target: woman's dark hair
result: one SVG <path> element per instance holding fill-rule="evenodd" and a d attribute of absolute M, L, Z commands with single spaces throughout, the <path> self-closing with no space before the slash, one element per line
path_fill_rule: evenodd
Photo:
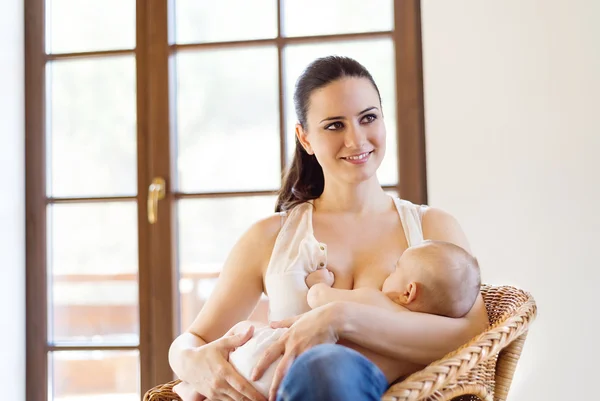
<path fill-rule="evenodd" d="M 333 82 L 346 77 L 366 78 L 372 83 L 378 94 L 381 103 L 381 97 L 377 86 L 371 75 L 365 67 L 353 59 L 339 56 L 328 56 L 314 61 L 307 67 L 296 82 L 294 97 L 295 110 L 299 124 L 306 130 L 307 126 L 307 115 L 310 97 L 313 92 Z M 296 137 L 296 145 L 292 162 L 285 175 L 282 186 L 279 192 L 275 208 L 276 212 L 291 210 L 296 205 L 318 198 L 322 194 L 324 187 L 324 177 L 322 168 L 314 155 L 309 155 Z"/>

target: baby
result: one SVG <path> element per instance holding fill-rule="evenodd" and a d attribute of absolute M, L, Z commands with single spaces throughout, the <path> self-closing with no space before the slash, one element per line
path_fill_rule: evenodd
<path fill-rule="evenodd" d="M 381 290 L 370 288 L 363 288 L 348 290 L 332 288 L 334 281 L 333 273 L 326 269 L 320 269 L 308 275 L 305 282 L 309 288 L 307 300 L 312 309 L 331 302 L 340 301 L 360 303 L 383 307 L 396 311 L 409 311 L 436 314 L 453 318 L 461 317 L 469 312 L 479 293 L 481 283 L 479 267 L 476 259 L 461 247 L 445 242 L 428 240 L 419 245 L 407 249 L 396 263 L 395 270 L 386 279 Z M 263 395 L 267 396 L 279 359 L 273 363 L 258 381 L 250 381 L 250 375 L 255 365 L 265 349 L 285 333 L 285 328 L 273 329 L 268 326 L 254 322 L 242 321 L 229 331 L 235 334 L 246 331 L 249 325 L 255 325 L 254 337 L 230 354 L 229 360 L 239 373 L 254 385 Z M 380 366 L 378 361 L 373 361 L 391 378 L 397 377 L 394 365 Z"/>
<path fill-rule="evenodd" d="M 395 310 L 405 310 L 440 315 L 453 318 L 460 318 L 467 314 L 473 306 L 481 286 L 480 273 L 477 260 L 462 248 L 451 243 L 427 240 L 421 244 L 407 249 L 396 263 L 395 270 L 384 282 L 381 291 L 371 288 L 363 288 L 347 290 L 333 288 L 333 274 L 324 268 L 309 274 L 306 280 L 309 290 L 307 300 L 312 309 L 331 302 L 338 301 L 354 302 L 385 307 Z"/>

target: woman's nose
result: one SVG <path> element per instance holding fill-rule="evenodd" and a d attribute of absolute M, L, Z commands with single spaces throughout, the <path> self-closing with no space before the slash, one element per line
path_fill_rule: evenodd
<path fill-rule="evenodd" d="M 357 127 L 353 125 L 349 125 L 345 133 L 345 146 L 349 148 L 361 148 L 365 144 L 366 140 L 366 134 L 361 127 Z"/>

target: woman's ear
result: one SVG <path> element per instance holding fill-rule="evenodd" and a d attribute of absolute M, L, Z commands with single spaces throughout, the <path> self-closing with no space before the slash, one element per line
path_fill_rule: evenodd
<path fill-rule="evenodd" d="M 298 139 L 301 144 L 306 151 L 309 155 L 313 155 L 314 153 L 310 144 L 307 137 L 307 134 L 303 128 L 301 124 L 297 123 L 295 127 L 295 132 Z"/>

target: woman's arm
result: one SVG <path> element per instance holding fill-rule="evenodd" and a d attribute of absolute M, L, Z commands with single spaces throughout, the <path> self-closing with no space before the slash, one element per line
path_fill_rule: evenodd
<path fill-rule="evenodd" d="M 340 302 L 332 306 L 336 311 L 330 315 L 338 318 L 333 324 L 340 338 L 350 341 L 383 355 L 420 364 L 427 364 L 456 349 L 487 328 L 489 324 L 483 299 L 480 294 L 470 312 L 464 317 L 458 319 L 414 312 L 408 313 L 395 312 L 367 305 L 359 305 Z M 438 209 L 428 208 L 423 215 L 422 223 L 424 238 L 451 242 L 471 252 L 467 239 L 457 221 L 450 215 Z"/>
<path fill-rule="evenodd" d="M 428 364 L 437 359 L 456 349 L 487 328 L 487 324 L 483 324 L 480 317 L 481 313 L 485 313 L 485 307 L 480 296 L 467 316 L 457 319 L 416 312 L 394 312 L 370 305 L 343 303 L 331 304 L 335 311 L 331 314 L 335 320 L 333 325 L 339 337 L 385 356 L 418 364 Z"/>
<path fill-rule="evenodd" d="M 280 217 L 275 215 L 253 225 L 240 239 L 232 249 L 224 265 L 214 290 L 187 332 L 180 335 L 172 344 L 169 351 L 169 360 L 171 367 L 178 377 L 191 384 L 201 393 L 208 396 L 215 391 L 233 391 L 232 388 L 257 400 L 257 391 L 237 374 L 227 361 L 229 350 L 241 345 L 240 341 L 246 341 L 252 334 L 225 335 L 236 323 L 247 318 L 253 310 L 263 290 L 263 271 L 268 263 L 276 237 L 280 228 Z M 234 395 L 233 399 L 239 399 L 238 395 Z M 206 390 L 202 393 L 201 388 Z"/>
<path fill-rule="evenodd" d="M 247 318 L 253 311 L 263 291 L 263 273 L 269 261 L 276 237 L 280 228 L 280 218 L 277 214 L 255 223 L 239 240 L 231 250 L 224 264 L 215 287 L 202 309 L 187 331 L 209 342 L 219 338 L 238 322 Z"/>

